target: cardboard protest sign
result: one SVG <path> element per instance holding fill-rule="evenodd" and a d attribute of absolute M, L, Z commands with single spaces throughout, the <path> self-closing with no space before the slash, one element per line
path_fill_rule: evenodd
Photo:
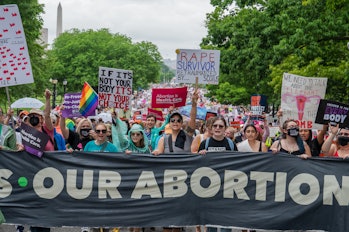
<path fill-rule="evenodd" d="M 111 68 L 101 67 L 99 69 L 98 98 L 99 96 L 98 102 L 100 107 L 107 107 L 121 109 L 130 109 L 131 107 L 132 86 L 133 80 L 133 72 L 130 70 L 124 70 Z"/>
<path fill-rule="evenodd" d="M 198 84 L 218 84 L 219 71 L 220 59 L 220 50 L 204 50 L 182 49 L 176 49 L 177 56 L 176 67 L 176 76 L 178 83 L 189 83 L 196 84 L 196 77 L 198 77 Z"/>
<path fill-rule="evenodd" d="M 152 89 L 152 108 L 167 108 L 171 106 L 178 107 L 185 106 L 186 102 L 187 92 L 187 87 L 182 87 L 180 88 L 162 88 Z"/>
<path fill-rule="evenodd" d="M 216 117 L 217 115 L 217 113 L 215 112 L 207 112 L 205 118 L 206 122 L 209 118 L 213 117 Z"/>
<path fill-rule="evenodd" d="M 262 115 L 264 111 L 265 112 L 266 112 L 267 106 L 267 96 L 263 95 L 255 94 L 251 96 L 251 114 L 254 115 Z"/>
<path fill-rule="evenodd" d="M 316 115 L 320 100 L 320 99 L 324 98 L 326 90 L 327 84 L 327 78 L 316 78 L 306 77 L 285 73 L 284 73 L 283 77 L 281 95 L 281 106 L 283 113 L 282 120 L 291 119 L 296 120 L 300 128 L 311 129 L 315 120 Z"/>
<path fill-rule="evenodd" d="M 31 154 L 40 157 L 43 155 L 44 149 L 49 140 L 49 136 L 45 133 L 39 131 L 32 127 L 27 125 L 24 123 L 22 123 L 20 128 L 20 132 L 22 137 L 22 142 L 26 151 Z"/>
<path fill-rule="evenodd" d="M 164 121 L 163 114 L 161 110 L 157 110 L 149 108 L 148 109 L 148 115 L 153 115 L 155 116 L 157 120 L 162 121 Z"/>
<path fill-rule="evenodd" d="M 340 128 L 347 127 L 349 127 L 349 119 L 348 115 L 349 109 L 349 105 L 333 101 L 332 101 L 321 99 L 320 102 L 317 113 L 315 122 L 321 124 L 326 124 L 330 123 L 335 125 L 338 124 Z"/>
<path fill-rule="evenodd" d="M 81 113 L 79 111 L 79 105 L 81 97 L 81 93 L 68 93 L 64 94 L 64 100 L 63 104 L 64 108 L 62 111 L 62 116 L 66 118 L 81 117 Z"/>
<path fill-rule="evenodd" d="M 0 6 L 0 70 L 1 68 L 0 77 L 0 87 L 12 86 L 16 85 L 32 83 L 34 82 L 30 60 L 25 36 L 21 18 L 17 5 L 12 4 L 10 5 L 4 5 Z"/>

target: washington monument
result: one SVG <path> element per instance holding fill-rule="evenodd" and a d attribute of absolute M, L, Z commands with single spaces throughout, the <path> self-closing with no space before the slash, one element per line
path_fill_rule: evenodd
<path fill-rule="evenodd" d="M 59 36 L 62 32 L 62 10 L 61 3 L 59 3 L 57 10 L 57 25 L 56 34 L 56 38 L 59 37 Z"/>

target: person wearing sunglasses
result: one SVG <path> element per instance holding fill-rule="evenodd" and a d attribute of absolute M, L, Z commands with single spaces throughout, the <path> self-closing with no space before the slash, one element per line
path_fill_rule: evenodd
<path fill-rule="evenodd" d="M 329 131 L 330 131 L 329 135 L 323 144 L 321 150 L 322 148 L 322 153 L 326 156 L 330 156 L 344 159 L 349 157 L 349 127 L 345 127 L 341 129 L 339 129 L 339 124 L 335 125 L 337 126 L 331 126 L 333 125 L 329 124 Z M 333 141 L 335 137 L 337 138 L 335 143 L 333 143 Z"/>
<path fill-rule="evenodd" d="M 91 152 L 118 152 L 118 150 L 115 145 L 109 142 L 107 136 L 107 126 L 103 123 L 99 122 L 101 123 L 97 123 L 95 130 L 96 134 L 96 139 L 89 142 L 88 142 L 84 148 L 84 151 Z"/>
<path fill-rule="evenodd" d="M 137 153 L 145 153 L 150 154 L 149 144 L 148 143 L 148 139 L 145 134 L 144 130 L 142 126 L 138 124 L 134 124 L 131 128 L 128 133 L 128 145 L 126 150 L 125 151 L 126 154 Z"/>
<path fill-rule="evenodd" d="M 235 144 L 231 139 L 226 137 L 225 135 L 225 131 L 227 127 L 227 123 L 225 119 L 221 116 L 215 116 L 212 122 L 212 128 L 211 130 L 212 136 L 208 138 L 201 142 L 199 149 L 199 154 L 204 155 L 208 152 L 216 152 L 233 151 L 237 151 L 236 145 Z"/>
<path fill-rule="evenodd" d="M 182 129 L 183 123 L 183 118 L 181 114 L 177 112 L 172 113 L 169 118 L 169 123 L 171 130 L 171 134 L 166 134 L 159 140 L 157 149 L 152 152 L 155 156 L 163 153 L 184 152 L 191 152 L 191 145 L 193 140 L 193 136 L 195 131 L 196 122 L 197 106 L 198 94 L 197 90 L 195 90 L 192 97 L 192 107 L 190 113 L 190 120 L 186 129 Z"/>

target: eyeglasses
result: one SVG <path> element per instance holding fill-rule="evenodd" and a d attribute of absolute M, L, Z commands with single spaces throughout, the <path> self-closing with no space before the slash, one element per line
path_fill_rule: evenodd
<path fill-rule="evenodd" d="M 101 133 L 106 134 L 107 130 L 95 130 L 97 134 Z"/>
<path fill-rule="evenodd" d="M 212 126 L 213 128 L 217 128 L 221 129 L 224 128 L 224 125 L 218 124 L 213 124 Z"/>
<path fill-rule="evenodd" d="M 173 118 L 173 119 L 170 120 L 171 123 L 177 122 L 180 123 L 183 121 L 181 119 L 177 119 L 177 120 Z"/>
<path fill-rule="evenodd" d="M 138 136 L 136 137 L 143 135 L 140 133 L 131 133 L 131 136 Z"/>
<path fill-rule="evenodd" d="M 338 136 L 344 136 L 349 137 L 349 133 L 347 133 L 341 132 L 343 133 L 339 133 Z"/>

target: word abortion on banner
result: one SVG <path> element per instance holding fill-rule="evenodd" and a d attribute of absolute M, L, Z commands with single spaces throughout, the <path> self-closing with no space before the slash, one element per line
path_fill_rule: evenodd
<path fill-rule="evenodd" d="M 215 225 L 274 230 L 319 230 L 343 232 L 349 228 L 349 221 L 343 219 L 343 215 L 349 215 L 349 191 L 348 160 L 333 158 L 310 158 L 306 160 L 287 154 L 228 152 L 209 153 L 203 156 L 187 153 L 176 153 L 166 154 L 155 157 L 149 154 L 127 155 L 123 153 L 67 152 L 45 152 L 41 159 L 23 152 L 16 153 L 0 150 L 1 161 L 0 166 L 1 191 L 0 198 L 0 207 L 8 224 L 39 225 L 45 227 L 69 226 L 108 227 L 139 227 L 207 225 Z M 139 217 L 135 216 L 140 212 L 148 212 Z M 84 216 L 76 220 L 76 214 Z M 160 211 L 163 217 L 157 217 Z"/>
<path fill-rule="evenodd" d="M 282 120 L 291 119 L 296 120 L 300 128 L 308 129 L 312 128 L 314 123 L 320 101 L 325 96 L 327 84 L 327 78 L 319 78 L 305 77 L 292 74 L 284 73 L 283 77 L 281 95 L 281 106 L 283 113 Z"/>
<path fill-rule="evenodd" d="M 31 64 L 27 45 L 21 18 L 19 10 L 17 5 L 12 4 L 10 5 L 0 5 L 0 70 L 1 68 L 0 77 L 0 87 L 4 87 L 25 84 L 33 83 L 34 82 Z"/>
<path fill-rule="evenodd" d="M 178 83 L 189 83 L 196 84 L 196 76 L 198 79 L 198 84 L 218 84 L 219 71 L 220 61 L 220 50 L 204 50 L 182 49 L 176 49 L 177 56 L 176 65 L 176 76 Z"/>
<path fill-rule="evenodd" d="M 81 97 L 81 93 L 68 93 L 64 94 L 64 100 L 63 104 L 64 108 L 62 111 L 62 116 L 66 118 L 81 117 L 81 113 L 79 111 L 79 106 Z"/>
<path fill-rule="evenodd" d="M 333 101 L 326 100 L 322 99 L 319 106 L 315 122 L 321 124 L 326 124 L 330 123 L 335 124 L 339 124 L 339 128 L 348 127 L 349 123 L 349 119 L 348 115 L 349 109 L 349 105 Z"/>
<path fill-rule="evenodd" d="M 98 94 L 98 100 L 99 106 L 120 109 L 130 109 L 131 103 L 132 88 L 133 78 L 133 71 L 129 70 L 124 70 L 111 68 L 101 67 L 99 69 Z"/>
<path fill-rule="evenodd" d="M 152 89 L 152 103 L 151 101 L 152 108 L 167 108 L 171 106 L 178 107 L 185 106 L 186 102 L 187 92 L 187 87 L 182 87 L 180 88 L 156 88 Z"/>
<path fill-rule="evenodd" d="M 22 123 L 20 128 L 20 132 L 22 137 L 22 142 L 26 151 L 31 154 L 40 157 L 44 154 L 44 149 L 50 137 L 46 134 L 37 130 L 34 128 L 25 124 L 26 123 Z"/>

